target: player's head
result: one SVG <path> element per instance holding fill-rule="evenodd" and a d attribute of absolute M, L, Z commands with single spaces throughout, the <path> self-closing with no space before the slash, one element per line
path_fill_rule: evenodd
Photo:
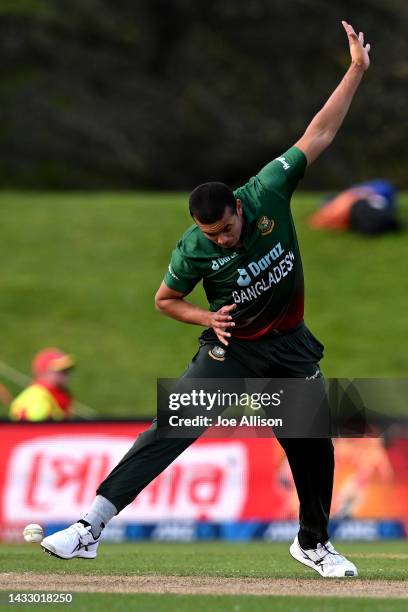
<path fill-rule="evenodd" d="M 189 200 L 189 205 L 190 213 L 196 223 L 205 236 L 219 246 L 229 249 L 237 246 L 239 242 L 243 225 L 243 212 L 240 200 L 235 198 L 233 191 L 226 184 L 219 182 L 209 182 L 198 186 L 191 192 Z"/>
<path fill-rule="evenodd" d="M 57 348 L 51 347 L 40 351 L 33 357 L 32 367 L 34 378 L 50 384 L 54 386 L 58 386 L 63 387 L 67 384 L 69 375 L 76 363 L 75 358 Z"/>

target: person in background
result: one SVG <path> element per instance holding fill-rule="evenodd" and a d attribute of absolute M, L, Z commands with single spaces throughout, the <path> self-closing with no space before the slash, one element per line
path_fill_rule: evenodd
<path fill-rule="evenodd" d="M 309 217 L 309 224 L 313 229 L 328 230 L 338 230 L 342 231 L 351 230 L 358 233 L 368 235 L 377 235 L 387 232 L 400 230 L 402 227 L 396 215 L 396 187 L 391 183 L 383 179 L 373 179 L 373 180 L 352 186 L 326 201 L 321 208 Z"/>
<path fill-rule="evenodd" d="M 14 421 L 38 421 L 53 420 L 60 421 L 71 417 L 72 396 L 68 388 L 69 376 L 76 363 L 73 356 L 65 353 L 57 348 L 45 348 L 35 355 L 32 362 L 33 378 L 32 384 L 24 390 L 11 402 L 9 414 L 10 419 Z"/>

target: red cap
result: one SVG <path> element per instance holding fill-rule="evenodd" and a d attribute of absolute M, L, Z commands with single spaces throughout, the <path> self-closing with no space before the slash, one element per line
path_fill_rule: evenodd
<path fill-rule="evenodd" d="M 72 368 L 76 363 L 75 358 L 72 356 L 56 348 L 45 348 L 35 355 L 32 362 L 32 369 L 35 377 L 39 377 L 50 371 L 58 372 L 59 371 L 63 371 Z"/>

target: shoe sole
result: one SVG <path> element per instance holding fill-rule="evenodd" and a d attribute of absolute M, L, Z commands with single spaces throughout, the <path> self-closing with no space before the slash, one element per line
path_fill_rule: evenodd
<path fill-rule="evenodd" d="M 85 554 L 80 554 L 74 555 L 69 557 L 60 555 L 55 552 L 55 549 L 51 550 L 52 549 L 48 548 L 46 544 L 41 543 L 40 545 L 44 552 L 51 556 L 55 557 L 62 560 L 68 560 L 76 558 L 83 559 L 95 559 L 97 555 L 95 554 L 90 553 L 86 554 L 86 550 L 85 552 L 84 550 Z"/>
<path fill-rule="evenodd" d="M 350 574 L 346 572 L 341 576 L 335 576 L 325 575 L 320 567 L 311 561 L 302 557 L 297 556 L 296 552 L 296 548 L 294 544 L 292 544 L 289 549 L 291 556 L 296 560 L 306 566 L 318 572 L 322 577 L 327 578 L 348 578 L 357 577 L 357 573 Z"/>

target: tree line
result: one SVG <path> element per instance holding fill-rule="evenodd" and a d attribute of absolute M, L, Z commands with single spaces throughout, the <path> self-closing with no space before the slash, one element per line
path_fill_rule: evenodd
<path fill-rule="evenodd" d="M 309 172 L 304 187 L 333 189 L 375 176 L 386 177 L 407 188 L 406 109 L 408 4 L 403 0 L 333 0 L 329 2 L 322 0 L 131 0 L 1 0 L 0 7 L 1 58 L 0 105 L 0 183 L 1 187 L 113 189 L 189 189 L 202 181 L 218 179 L 237 186 L 267 162 L 293 144 L 339 82 L 349 63 L 348 44 L 339 20 L 348 19 L 358 30 L 363 29 L 372 45 L 372 63 L 335 144 Z"/>

